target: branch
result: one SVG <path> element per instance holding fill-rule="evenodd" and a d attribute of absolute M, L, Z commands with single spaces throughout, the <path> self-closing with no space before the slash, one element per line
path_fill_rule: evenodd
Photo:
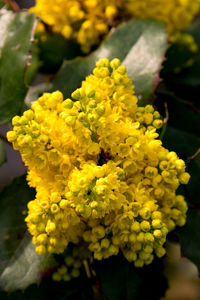
<path fill-rule="evenodd" d="M 196 158 L 200 153 L 200 147 L 192 156 L 188 158 L 188 160 L 192 160 Z"/>
<path fill-rule="evenodd" d="M 167 127 L 167 125 L 169 117 L 169 113 L 166 101 L 164 104 L 165 110 L 165 117 L 163 121 L 164 125 L 163 123 L 163 127 L 160 135 L 160 140 L 162 140 L 165 134 Z"/>

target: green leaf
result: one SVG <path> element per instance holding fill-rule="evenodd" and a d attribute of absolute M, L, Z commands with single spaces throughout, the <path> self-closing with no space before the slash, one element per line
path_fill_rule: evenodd
<path fill-rule="evenodd" d="M 200 236 L 199 232 L 200 222 L 200 214 L 199 210 L 191 209 L 189 209 L 187 216 L 187 221 L 184 227 L 179 230 L 178 234 L 180 241 L 183 255 L 190 259 L 193 263 L 195 263 L 198 268 L 199 272 L 200 270 L 200 250 L 199 252 L 200 246 Z"/>
<path fill-rule="evenodd" d="M 198 110 L 195 106 L 190 100 L 193 99 L 184 100 L 176 96 L 175 95 L 174 91 L 167 90 L 169 91 L 158 91 L 157 93 L 158 97 L 155 103 L 164 116 L 165 113 L 163 108 L 165 103 L 167 104 L 167 108 L 169 117 L 168 124 L 168 128 L 164 136 L 163 141 L 164 146 L 172 151 L 176 151 L 179 156 L 185 160 L 188 160 L 198 149 L 200 145 L 200 135 L 199 137 L 200 119 Z"/>
<path fill-rule="evenodd" d="M 29 188 L 26 182 L 25 175 L 16 179 L 0 193 L 0 236 L 2 237 L 0 240 L 0 272 L 1 274 L 8 262 L 12 256 L 15 250 L 19 245 L 25 233 L 26 229 L 26 225 L 24 220 L 28 201 L 33 200 L 35 196 L 35 192 L 34 189 Z"/>
<path fill-rule="evenodd" d="M 35 196 L 35 190 L 28 187 L 24 176 L 23 176 L 16 179 L 0 193 L 0 199 L 0 258 L 0 285 L 3 289 L 8 291 L 23 288 L 39 280 L 41 276 L 40 272 L 42 272 L 46 266 L 48 256 L 38 256 L 35 251 L 35 248 L 31 241 L 31 237 L 26 232 L 26 225 L 24 220 L 28 201 L 33 200 Z"/>
<path fill-rule="evenodd" d="M 7 123 L 15 115 L 20 113 L 23 103 L 27 88 L 24 81 L 27 68 L 27 63 L 32 42 L 32 33 L 35 20 L 34 15 L 23 12 L 16 14 L 10 11 L 3 9 L 0 13 L 0 34 L 1 38 L 0 43 L 0 124 Z"/>
<path fill-rule="evenodd" d="M 0 285 L 2 289 L 9 292 L 20 289 L 26 289 L 30 284 L 36 283 L 40 281 L 44 272 L 54 263 L 52 256 L 50 254 L 42 255 L 38 255 L 35 250 L 35 245 L 33 245 L 31 236 L 27 233 L 12 257 L 5 268 L 0 277 Z"/>
<path fill-rule="evenodd" d="M 182 87 L 185 86 L 187 86 L 195 88 L 200 87 L 200 53 L 198 56 L 191 67 L 186 69 L 181 72 L 179 76 L 174 77 L 174 82 Z"/>
<path fill-rule="evenodd" d="M 189 183 L 185 186 L 185 192 L 187 196 L 189 203 L 195 204 L 200 203 L 200 191 L 199 187 L 200 177 L 200 154 L 198 154 L 193 160 L 192 158 L 188 164 L 187 170 L 191 176 Z"/>
<path fill-rule="evenodd" d="M 90 74 L 95 66 L 95 62 L 100 58 L 106 57 L 111 60 L 116 57 L 120 59 L 123 65 L 127 67 L 128 74 L 133 81 L 135 86 L 136 94 L 141 95 L 142 98 L 141 103 L 146 103 L 148 98 L 152 93 L 159 80 L 159 72 L 167 46 L 167 39 L 166 30 L 164 24 L 160 22 L 152 20 L 134 20 L 120 26 L 107 38 L 97 50 L 87 57 L 83 58 L 77 58 L 73 60 L 64 62 L 54 81 L 54 89 L 57 89 L 63 92 L 65 97 L 69 97 L 74 90 L 81 86 L 81 81 L 85 79 L 86 76 Z"/>
<path fill-rule="evenodd" d="M 176 85 L 181 87 L 179 88 L 187 87 L 196 88 L 200 87 L 200 50 L 196 53 L 192 53 L 186 49 L 188 48 L 186 47 L 174 45 L 167 51 L 166 57 L 167 59 L 164 64 L 164 67 L 161 72 L 161 76 L 167 81 L 170 86 Z M 198 19 L 190 25 L 185 31 L 193 36 L 199 48 L 200 48 L 200 38 L 199 34 L 200 28 L 200 22 Z M 173 71 L 178 70 L 178 73 Z"/>
<path fill-rule="evenodd" d="M 191 133 L 187 133 L 186 131 L 169 126 L 168 126 L 167 130 L 163 139 L 163 145 L 168 149 L 171 151 L 175 151 L 182 159 L 186 160 L 196 152 L 200 144 L 200 138 L 195 135 Z"/>
<path fill-rule="evenodd" d="M 110 300 L 115 300 L 122 299 L 126 295 L 125 299 L 133 299 L 136 297 L 138 288 L 141 288 L 141 284 L 142 284 L 140 276 L 137 274 L 136 269 L 133 265 L 129 264 L 123 257 L 119 256 L 113 257 L 104 261 L 99 262 L 96 267 L 97 279 L 98 277 L 102 286 L 102 290 L 106 298 Z M 133 297 L 131 298 L 127 298 L 127 293 Z M 131 290 L 128 288 L 131 287 Z"/>
<path fill-rule="evenodd" d="M 81 55 L 81 52 L 79 46 L 72 41 L 65 39 L 62 35 L 58 34 L 41 33 L 37 35 L 38 39 L 39 56 L 41 63 L 41 71 L 45 73 L 55 73 L 60 67 L 63 62 L 64 59 L 72 59 L 77 56 Z"/>
<path fill-rule="evenodd" d="M 116 257 L 112 257 L 103 261 L 96 263 L 95 270 L 98 278 L 101 285 L 102 291 L 106 299 L 113 300 L 119 300 L 124 299 L 128 300 L 137 299 L 144 299 L 155 300 L 160 299 L 160 297 L 164 295 L 167 288 L 167 282 L 163 272 L 164 268 L 162 259 L 155 259 L 151 265 L 141 268 L 137 268 L 132 264 L 127 261 L 124 257 L 119 255 Z M 151 290 L 151 293 L 148 292 Z"/>
<path fill-rule="evenodd" d="M 6 160 L 6 153 L 3 146 L 3 143 L 0 139 L 0 165 L 2 165 Z"/>

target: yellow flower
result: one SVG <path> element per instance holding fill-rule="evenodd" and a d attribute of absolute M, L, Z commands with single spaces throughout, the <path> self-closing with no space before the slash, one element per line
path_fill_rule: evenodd
<path fill-rule="evenodd" d="M 38 254 L 48 253 L 63 253 L 69 242 L 87 250 L 87 257 L 101 260 L 117 254 L 120 250 L 129 262 L 133 262 L 138 267 L 151 263 L 156 254 L 159 258 L 165 254 L 164 246 L 168 232 L 174 229 L 176 225 L 183 226 L 186 219 L 187 205 L 183 196 L 176 195 L 176 190 L 180 184 L 187 184 L 190 176 L 185 170 L 185 164 L 183 160 L 179 159 L 175 152 L 170 152 L 162 146 L 162 142 L 156 138 L 160 135 L 155 131 L 161 126 L 155 126 L 154 121 L 161 121 L 159 114 L 150 104 L 143 108 L 137 106 L 137 99 L 134 93 L 134 87 L 124 68 L 118 59 L 110 61 L 105 58 L 98 61 L 92 74 L 82 82 L 81 88 L 73 92 L 72 96 L 76 101 L 69 99 L 64 100 L 61 92 L 45 93 L 36 101 L 32 105 L 32 109 L 25 112 L 22 117 L 13 117 L 13 131 L 8 132 L 8 140 L 13 143 L 14 148 L 20 152 L 29 170 L 27 178 L 29 185 L 36 188 L 36 199 L 28 203 L 28 214 L 26 221 Z M 75 264 L 73 258 L 66 258 L 66 267 L 61 267 L 53 276 L 54 280 L 68 280 L 79 275 L 80 262 Z M 73 265 L 72 271 L 67 269 Z"/>
<path fill-rule="evenodd" d="M 148 18 L 152 18 L 163 21 L 167 24 L 167 28 L 169 33 L 175 32 L 176 30 L 180 30 L 186 28 L 192 21 L 195 15 L 199 12 L 200 4 L 200 0 L 142 0 L 144 1 L 136 0 L 125 0 L 126 9 L 129 11 L 133 18 L 142 19 Z"/>
<path fill-rule="evenodd" d="M 181 38 L 177 36 L 176 32 L 185 28 L 190 24 L 199 11 L 200 5 L 200 0 L 194 0 L 139 0 L 36 0 L 36 6 L 30 9 L 30 12 L 34 12 L 43 22 L 52 27 L 53 31 L 61 33 L 67 39 L 71 38 L 77 41 L 81 46 L 82 50 L 86 53 L 90 51 L 92 47 L 100 42 L 102 36 L 104 36 L 113 25 L 114 27 L 126 19 L 140 19 L 151 18 L 163 21 L 166 23 L 169 34 L 175 33 L 171 40 L 181 41 L 187 44 L 189 43 L 189 46 L 192 51 L 196 51 L 196 44 L 188 40 L 188 35 Z M 42 40 L 45 40 L 44 27 L 42 23 L 39 23 L 37 30 L 42 32 Z"/>

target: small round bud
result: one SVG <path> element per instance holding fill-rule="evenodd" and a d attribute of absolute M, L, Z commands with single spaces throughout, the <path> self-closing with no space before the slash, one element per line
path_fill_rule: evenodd
<path fill-rule="evenodd" d="M 33 111 L 32 110 L 28 110 L 24 112 L 24 114 L 25 118 L 29 120 L 29 121 L 33 119 L 34 115 Z"/>
<path fill-rule="evenodd" d="M 102 67 L 107 67 L 107 69 L 110 65 L 110 63 L 108 59 L 109 58 L 103 58 L 99 59 L 96 63 L 96 67 L 99 67 L 97 68 Z"/>
<path fill-rule="evenodd" d="M 81 98 L 81 89 L 78 89 L 76 90 L 71 94 L 72 98 L 76 100 L 80 100 Z"/>
<path fill-rule="evenodd" d="M 137 232 L 141 231 L 140 230 L 140 226 L 139 222 L 136 221 L 132 223 L 134 224 L 131 225 L 131 230 Z"/>
<path fill-rule="evenodd" d="M 74 103 L 71 99 L 66 99 L 63 103 L 64 108 L 67 109 L 71 109 L 73 107 Z"/>
<path fill-rule="evenodd" d="M 15 131 L 11 131 L 7 132 L 7 138 L 9 142 L 13 142 L 17 139 L 17 135 Z"/>
<path fill-rule="evenodd" d="M 140 225 L 142 230 L 145 231 L 149 231 L 151 227 L 149 222 L 147 221 L 142 221 Z"/>
<path fill-rule="evenodd" d="M 67 266 L 72 266 L 74 263 L 74 258 L 73 257 L 69 255 L 69 257 L 68 255 L 65 259 L 65 262 Z"/>
<path fill-rule="evenodd" d="M 160 258 L 161 257 L 165 255 L 166 254 L 166 250 L 162 247 L 157 247 L 155 250 L 156 255 Z"/>
<path fill-rule="evenodd" d="M 76 268 L 73 268 L 71 273 L 72 277 L 76 278 L 79 277 L 80 273 L 80 270 Z"/>
<path fill-rule="evenodd" d="M 56 204 L 52 204 L 51 207 L 51 211 L 54 215 L 55 214 L 58 212 L 59 212 L 60 209 L 58 205 Z"/>
<path fill-rule="evenodd" d="M 42 223 L 38 223 L 37 226 L 38 233 L 39 232 L 41 233 L 45 231 L 45 224 L 41 222 Z"/>
<path fill-rule="evenodd" d="M 111 68 L 113 69 L 117 69 L 120 65 L 121 63 L 119 59 L 115 58 L 116 59 L 113 59 L 110 63 Z"/>
<path fill-rule="evenodd" d="M 185 173 L 187 172 L 183 173 L 179 176 L 179 180 L 181 184 L 187 184 L 189 181 L 190 177 L 189 173 Z"/>
<path fill-rule="evenodd" d="M 162 223 L 160 219 L 153 219 L 152 222 L 152 226 L 154 229 L 158 229 L 162 227 Z"/>
<path fill-rule="evenodd" d="M 65 120 L 66 124 L 69 126 L 74 127 L 74 126 L 76 122 L 76 117 L 74 116 L 68 116 Z"/>
<path fill-rule="evenodd" d="M 157 238 L 161 238 L 162 236 L 162 234 L 161 230 L 156 229 L 155 231 L 154 229 L 153 235 Z"/>
<path fill-rule="evenodd" d="M 13 117 L 12 121 L 12 125 L 15 126 L 19 125 L 20 123 L 20 117 L 18 116 L 14 116 L 16 117 Z"/>
<path fill-rule="evenodd" d="M 106 18 L 111 19 L 109 18 L 114 18 L 117 12 L 117 9 L 114 7 L 116 6 L 110 5 L 106 7 L 105 14 Z"/>
<path fill-rule="evenodd" d="M 47 222 L 46 231 L 47 233 L 51 233 L 51 232 L 55 231 L 56 227 L 56 225 L 53 221 L 52 223 L 50 220 Z"/>
<path fill-rule="evenodd" d="M 160 219 L 161 221 L 162 217 L 162 213 L 159 211 L 154 211 L 152 214 L 151 218 L 154 219 Z"/>
<path fill-rule="evenodd" d="M 156 129 L 160 129 L 162 127 L 163 123 L 163 121 L 161 120 L 155 120 L 153 121 L 153 125 Z"/>
<path fill-rule="evenodd" d="M 140 259 L 137 259 L 134 263 L 135 267 L 143 267 L 144 263 L 144 261 Z"/>
<path fill-rule="evenodd" d="M 71 280 L 71 278 L 70 274 L 66 274 L 63 276 L 63 280 L 67 282 Z"/>
<path fill-rule="evenodd" d="M 53 272 L 52 279 L 55 281 L 61 281 L 62 279 L 62 277 L 59 273 L 55 272 L 54 274 Z"/>
<path fill-rule="evenodd" d="M 67 268 L 64 266 L 63 266 L 59 268 L 57 272 L 62 275 L 66 274 L 67 272 Z"/>
<path fill-rule="evenodd" d="M 40 255 L 47 253 L 46 252 L 46 247 L 44 245 L 40 245 L 36 247 L 35 251 Z"/>

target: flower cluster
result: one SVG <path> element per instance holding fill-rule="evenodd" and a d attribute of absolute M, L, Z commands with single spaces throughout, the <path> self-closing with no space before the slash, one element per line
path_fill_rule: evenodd
<path fill-rule="evenodd" d="M 62 34 L 67 39 L 71 38 L 76 40 L 81 46 L 83 52 L 89 52 L 92 46 L 98 44 L 102 35 L 106 34 L 110 26 L 113 26 L 115 23 L 115 19 L 119 14 L 119 9 L 122 5 L 122 0 L 75 0 L 37 0 L 35 7 L 31 8 L 30 12 L 35 12 L 36 15 L 41 18 L 42 21 L 51 26 L 54 32 L 58 32 Z"/>
<path fill-rule="evenodd" d="M 176 44 L 180 46 L 184 47 L 189 50 L 189 51 L 193 53 L 197 53 L 199 49 L 193 36 L 189 34 L 184 32 L 177 31 L 171 35 L 169 39 L 169 40 L 172 44 Z"/>
<path fill-rule="evenodd" d="M 73 278 L 77 278 L 80 274 L 80 270 L 82 266 L 86 261 L 88 257 L 88 249 L 86 248 L 84 243 L 81 243 L 83 244 L 78 246 L 80 247 L 74 246 L 73 249 L 69 248 L 67 252 L 69 252 L 64 257 L 64 262 L 62 261 L 60 266 L 58 268 L 52 275 L 52 279 L 55 281 L 61 281 L 59 280 L 69 281 Z"/>
<path fill-rule="evenodd" d="M 52 279 L 55 281 L 61 281 L 59 280 L 69 281 L 73 278 L 75 278 L 79 277 L 80 273 L 80 269 L 82 265 L 82 261 L 76 258 L 74 261 L 74 258 L 71 256 L 67 256 L 65 259 L 65 264 L 64 264 L 58 268 L 56 272 L 53 273 Z"/>
<path fill-rule="evenodd" d="M 176 30 L 180 30 L 188 26 L 199 11 L 200 5 L 200 0 L 194 0 L 142 0 L 81 0 L 37 0 L 35 7 L 31 8 L 30 12 L 35 12 L 41 19 L 45 23 L 52 27 L 53 31 L 61 33 L 66 39 L 73 38 L 78 42 L 84 52 L 89 52 L 92 46 L 98 44 L 102 35 L 106 34 L 110 27 L 115 26 L 124 20 L 127 20 L 132 18 L 137 19 L 152 18 L 164 21 L 167 25 L 168 31 L 170 34 Z"/>
<path fill-rule="evenodd" d="M 128 260 L 138 266 L 151 263 L 155 253 L 159 258 L 165 254 L 164 244 L 166 240 L 167 233 L 176 227 L 185 225 L 187 205 L 182 195 L 176 195 L 176 190 L 180 184 L 187 184 L 190 176 L 185 170 L 185 162 L 179 158 L 175 152 L 170 152 L 163 147 L 156 131 L 162 124 L 159 113 L 150 105 L 143 108 L 137 106 L 137 98 L 134 94 L 134 87 L 126 72 L 126 68 L 120 65 L 119 59 L 109 60 L 105 58 L 97 61 L 93 74 L 87 77 L 80 88 L 72 93 L 73 101 L 69 99 L 63 100 L 62 92 L 44 93 L 32 106 L 32 110 L 25 111 L 22 117 L 17 116 L 13 118 L 13 131 L 8 132 L 7 138 L 13 145 L 16 150 L 20 150 L 22 157 L 29 169 L 28 178 L 29 185 L 36 188 L 36 199 L 28 203 L 28 214 L 26 221 L 36 247 L 37 253 L 42 254 L 46 252 L 55 253 L 62 253 L 70 243 L 84 245 L 89 251 L 90 257 L 100 260 L 116 254 L 121 251 Z"/>
<path fill-rule="evenodd" d="M 167 24 L 168 33 L 172 33 L 177 30 L 181 30 L 187 27 L 192 21 L 199 11 L 200 7 L 200 1 L 198 0 L 142 0 L 144 1 L 136 0 L 125 0 L 126 8 L 134 18 L 140 19 L 149 18 L 153 18 L 158 20 L 163 21 Z"/>

